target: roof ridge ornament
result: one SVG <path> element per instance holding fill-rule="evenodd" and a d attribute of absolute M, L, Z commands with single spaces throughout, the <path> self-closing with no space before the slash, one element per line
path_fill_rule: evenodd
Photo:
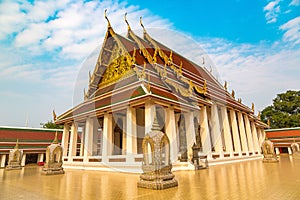
<path fill-rule="evenodd" d="M 142 22 L 142 17 L 140 17 L 140 24 L 142 27 L 145 34 L 146 32 L 146 30 Z"/>
<path fill-rule="evenodd" d="M 127 24 L 128 31 L 132 30 L 131 29 L 131 28 L 128 21 L 127 20 L 127 11 L 124 15 L 124 19 L 126 24 Z"/>
<path fill-rule="evenodd" d="M 108 28 L 111 28 L 111 25 L 109 20 L 107 16 L 107 9 L 105 9 L 104 14 L 104 16 L 108 23 Z"/>

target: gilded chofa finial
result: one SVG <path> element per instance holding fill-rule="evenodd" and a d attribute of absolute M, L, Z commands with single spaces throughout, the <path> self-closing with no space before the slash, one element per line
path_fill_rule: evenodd
<path fill-rule="evenodd" d="M 124 16 L 124 19 L 127 25 L 128 30 L 131 30 L 130 26 L 127 20 L 127 11 Z"/>
<path fill-rule="evenodd" d="M 88 95 L 84 87 L 84 100 L 87 100 L 88 99 Z"/>
<path fill-rule="evenodd" d="M 270 119 L 267 120 L 267 124 L 270 128 Z"/>
<path fill-rule="evenodd" d="M 207 82 L 208 81 L 204 80 L 203 88 L 204 92 L 204 96 L 207 92 Z"/>
<path fill-rule="evenodd" d="M 52 143 L 54 144 L 58 144 L 57 132 L 56 130 L 55 137 Z"/>
<path fill-rule="evenodd" d="M 140 17 L 140 24 L 142 27 L 144 32 L 146 32 L 146 30 L 142 22 L 142 17 Z"/>
<path fill-rule="evenodd" d="M 255 108 L 254 103 L 252 103 L 251 109 L 254 113 Z"/>
<path fill-rule="evenodd" d="M 260 120 L 261 120 L 261 114 L 259 110 L 257 118 Z"/>
<path fill-rule="evenodd" d="M 110 22 L 107 16 L 107 9 L 105 9 L 104 14 L 104 16 L 108 23 L 108 28 L 112 27 L 111 26 Z"/>
<path fill-rule="evenodd" d="M 224 85 L 224 89 L 227 90 L 227 81 L 225 81 Z"/>
<path fill-rule="evenodd" d="M 234 99 L 235 97 L 235 91 L 233 89 L 231 95 Z"/>
<path fill-rule="evenodd" d="M 172 59 L 173 52 L 171 50 L 169 57 L 169 61 L 172 62 L 173 62 L 173 57 Z"/>

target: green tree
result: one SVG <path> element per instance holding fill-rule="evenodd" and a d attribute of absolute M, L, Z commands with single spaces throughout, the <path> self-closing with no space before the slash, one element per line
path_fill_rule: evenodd
<path fill-rule="evenodd" d="M 41 128 L 57 129 L 63 129 L 63 125 L 58 125 L 56 124 L 51 120 L 45 123 L 41 123 L 39 124 L 43 127 Z"/>
<path fill-rule="evenodd" d="M 268 106 L 262 111 L 261 116 L 261 120 L 267 123 L 268 120 L 270 120 L 270 127 L 273 128 L 280 128 L 299 127 L 300 125 L 300 91 L 296 91 L 288 90 L 287 92 L 279 94 L 277 94 L 277 96 L 273 101 L 273 105 L 269 106 Z"/>

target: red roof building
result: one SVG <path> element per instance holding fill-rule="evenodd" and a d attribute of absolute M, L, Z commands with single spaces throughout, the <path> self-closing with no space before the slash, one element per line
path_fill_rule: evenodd
<path fill-rule="evenodd" d="M 296 127 L 295 128 L 291 128 L 271 129 L 266 129 L 266 139 L 267 137 L 270 141 L 274 143 L 274 146 L 277 154 L 285 153 L 292 154 L 291 145 L 292 143 L 296 143 L 300 144 L 300 127 Z"/>
<path fill-rule="evenodd" d="M 84 101 L 56 118 L 55 123 L 64 125 L 62 144 L 64 148 L 64 168 L 78 168 L 109 169 L 113 167 L 119 170 L 126 169 L 133 171 L 140 168 L 142 159 L 142 141 L 145 135 L 150 131 L 155 116 L 157 118 L 163 132 L 165 132 L 171 142 L 170 147 L 171 160 L 174 166 L 183 166 L 188 170 L 194 157 L 192 147 L 199 147 L 201 157 L 207 159 L 210 163 L 228 161 L 249 158 L 261 158 L 260 147 L 261 143 L 264 139 L 264 128 L 268 127 L 254 113 L 254 106 L 250 108 L 242 103 L 240 99 L 235 99 L 234 92 L 229 93 L 226 86 L 221 85 L 212 74 L 199 64 L 192 62 L 151 37 L 147 32 L 142 23 L 143 31 L 143 38 L 136 35 L 131 29 L 127 20 L 125 18 L 128 28 L 127 38 L 115 33 L 109 22 L 104 42 L 93 71 L 90 75 L 88 89 L 84 94 Z M 83 151 L 82 156 L 77 156 L 76 151 L 78 132 L 81 132 Z"/>
<path fill-rule="evenodd" d="M 62 129 L 54 129 L 34 128 L 16 127 L 12 127 L 0 126 L 0 159 L 1 163 L 0 167 L 5 167 L 6 163 L 7 164 L 9 152 L 15 147 L 17 140 L 18 142 L 19 148 L 23 153 L 22 162 L 22 166 L 28 163 L 32 163 L 43 162 L 46 149 L 52 142 L 57 131 L 59 143 L 61 142 L 62 134 Z"/>

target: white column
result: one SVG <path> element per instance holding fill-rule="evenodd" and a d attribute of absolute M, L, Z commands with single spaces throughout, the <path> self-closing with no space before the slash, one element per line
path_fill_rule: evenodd
<path fill-rule="evenodd" d="M 246 155 L 249 155 L 247 142 L 244 123 L 243 117 L 241 112 L 238 112 L 238 121 L 240 133 L 240 138 L 241 140 L 242 150 L 245 154 L 246 152 Z"/>
<path fill-rule="evenodd" d="M 225 142 L 226 152 L 230 153 L 231 156 L 233 156 L 233 149 L 232 138 L 230 128 L 228 116 L 227 112 L 227 108 L 225 106 L 221 108 L 222 123 L 223 127 L 224 135 Z"/>
<path fill-rule="evenodd" d="M 212 130 L 213 140 L 215 148 L 215 152 L 220 154 L 221 157 L 223 150 L 223 149 L 220 125 L 220 122 L 218 112 L 218 108 L 216 104 L 214 103 L 211 107 L 211 120 Z"/>
<path fill-rule="evenodd" d="M 7 154 L 3 154 L 2 156 L 1 154 L 1 159 L 0 166 L 1 168 L 5 167 L 6 155 Z"/>
<path fill-rule="evenodd" d="M 259 150 L 261 147 L 261 142 L 262 136 L 260 130 L 260 128 L 258 127 L 256 128 L 258 139 Z"/>
<path fill-rule="evenodd" d="M 137 152 L 137 140 L 136 121 L 136 109 L 131 107 L 129 107 L 127 108 L 126 117 L 126 162 L 130 162 L 130 163 L 134 162 L 134 156 Z"/>
<path fill-rule="evenodd" d="M 201 128 L 200 132 L 203 149 L 203 153 L 207 154 L 207 158 L 210 159 L 211 157 L 211 142 L 209 128 L 208 124 L 207 111 L 206 106 L 202 106 L 200 110 L 200 124 Z"/>
<path fill-rule="evenodd" d="M 88 157 L 92 155 L 93 151 L 93 128 L 94 124 L 93 122 L 93 118 L 89 117 L 86 120 L 85 128 L 84 133 L 85 136 L 84 141 L 84 162 L 88 162 Z"/>
<path fill-rule="evenodd" d="M 255 149 L 254 151 L 253 137 L 252 133 L 249 119 L 247 114 L 244 114 L 244 118 L 246 130 L 247 139 L 248 147 L 249 152 L 252 152 L 254 155 Z"/>
<path fill-rule="evenodd" d="M 290 147 L 288 147 L 288 154 L 291 155 L 292 155 L 292 151 Z"/>
<path fill-rule="evenodd" d="M 241 147 L 240 138 L 238 130 L 238 126 L 236 117 L 236 113 L 235 110 L 230 110 L 230 115 L 232 131 L 234 146 L 234 151 L 237 152 L 241 155 Z"/>
<path fill-rule="evenodd" d="M 280 153 L 279 148 L 277 146 L 275 149 L 275 152 L 278 156 Z"/>
<path fill-rule="evenodd" d="M 256 153 L 257 151 L 259 155 L 260 153 L 260 147 L 258 137 L 257 131 L 255 130 L 257 130 L 255 124 L 255 122 L 251 122 L 252 132 L 253 140 L 254 150 Z"/>
<path fill-rule="evenodd" d="M 97 155 L 97 147 L 98 137 L 98 133 L 99 123 L 97 117 L 93 117 L 92 120 L 93 125 L 92 128 L 93 135 L 92 138 L 92 156 L 95 155 Z"/>
<path fill-rule="evenodd" d="M 151 131 L 152 126 L 154 118 L 154 115 L 156 111 L 155 106 L 152 101 L 147 101 L 145 104 L 145 135 Z"/>
<path fill-rule="evenodd" d="M 194 143 L 196 143 L 195 132 L 194 123 L 194 119 L 193 112 L 189 111 L 190 112 L 184 113 L 185 122 L 186 132 L 187 149 L 188 159 L 188 160 L 192 160 L 193 153 L 192 148 Z"/>
<path fill-rule="evenodd" d="M 38 153 L 38 158 L 37 162 L 43 162 L 44 158 L 44 153 L 40 153 L 39 155 Z"/>
<path fill-rule="evenodd" d="M 23 153 L 21 161 L 21 166 L 24 167 L 26 163 L 26 153 Z"/>
<path fill-rule="evenodd" d="M 106 113 L 104 114 L 103 127 L 103 139 L 102 144 L 103 142 L 102 155 L 102 161 L 104 162 L 108 162 L 108 160 L 107 156 L 111 155 L 112 153 L 112 118 L 112 114 Z"/>
<path fill-rule="evenodd" d="M 70 141 L 69 148 L 68 161 L 71 162 L 72 162 L 72 157 L 75 156 L 76 156 L 77 140 L 78 133 L 77 130 L 77 124 L 74 122 L 71 127 L 71 132 Z"/>
<path fill-rule="evenodd" d="M 62 138 L 63 155 L 63 156 L 67 156 L 68 152 L 68 148 L 69 136 L 70 126 L 68 124 L 64 124 L 64 126 Z"/>
<path fill-rule="evenodd" d="M 84 148 L 85 134 L 85 126 L 83 126 L 82 129 L 81 136 L 80 151 L 80 156 L 84 156 Z"/>
<path fill-rule="evenodd" d="M 171 163 L 176 162 L 178 159 L 178 146 L 176 130 L 176 124 L 174 108 L 172 107 L 170 107 L 165 110 L 165 127 L 166 133 L 169 139 L 170 143 L 170 157 Z"/>

